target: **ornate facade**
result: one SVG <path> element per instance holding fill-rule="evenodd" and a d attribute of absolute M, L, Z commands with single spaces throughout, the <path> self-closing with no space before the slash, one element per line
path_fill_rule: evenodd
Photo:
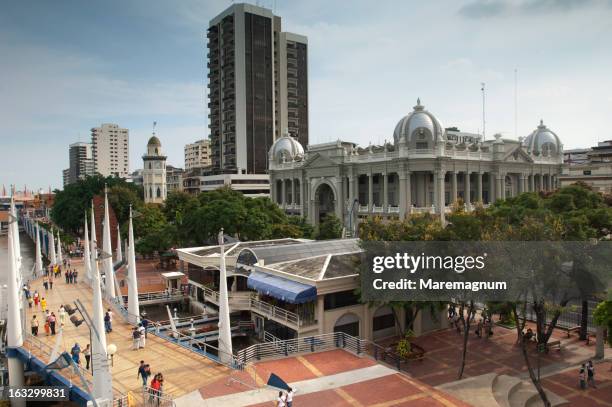
<path fill-rule="evenodd" d="M 487 205 L 496 200 L 511 197 L 526 191 L 552 190 L 557 187 L 563 161 L 562 145 L 557 135 L 542 123 L 525 139 L 514 140 L 503 138 L 498 134 L 491 140 L 483 141 L 480 135 L 461 132 L 453 128 L 445 129 L 437 118 L 425 109 L 418 100 L 411 113 L 401 119 L 394 130 L 394 142 L 380 146 L 358 147 L 355 143 L 339 141 L 308 146 L 306 152 L 297 141 L 288 135 L 279 138 L 269 151 L 271 193 L 273 201 L 290 213 L 307 217 L 312 224 L 317 224 L 324 214 L 332 213 L 343 220 L 349 231 L 353 229 L 358 216 L 376 215 L 402 218 L 411 213 L 434 212 L 443 217 L 453 203 L 461 198 L 469 211 L 478 203 Z"/>
<path fill-rule="evenodd" d="M 144 197 L 145 203 L 163 203 L 167 196 L 166 157 L 162 153 L 160 140 L 154 135 L 149 140 L 147 146 L 147 152 L 143 157 L 143 161 L 144 167 L 142 173 L 143 181 Z"/>

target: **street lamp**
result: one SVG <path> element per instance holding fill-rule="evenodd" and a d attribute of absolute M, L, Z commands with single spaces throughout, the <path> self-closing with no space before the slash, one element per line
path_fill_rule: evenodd
<path fill-rule="evenodd" d="M 107 347 L 107 352 L 111 361 L 111 366 L 113 366 L 113 359 L 114 355 L 117 351 L 117 347 L 116 345 L 111 343 Z"/>

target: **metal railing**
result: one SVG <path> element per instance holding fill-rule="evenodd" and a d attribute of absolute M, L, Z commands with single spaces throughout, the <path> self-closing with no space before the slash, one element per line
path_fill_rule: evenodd
<path fill-rule="evenodd" d="M 164 394 L 164 393 L 147 386 L 143 386 L 142 390 L 143 404 L 145 406 L 168 407 L 174 407 L 175 403 L 171 395 Z"/>
<path fill-rule="evenodd" d="M 139 299 L 139 302 L 164 301 L 171 301 L 180 300 L 188 297 L 188 294 L 176 289 L 171 291 L 164 291 L 144 293 L 138 295 Z"/>
<path fill-rule="evenodd" d="M 367 341 L 351 336 L 343 332 L 332 333 L 286 340 L 280 340 L 269 333 L 268 338 L 275 338 L 271 341 L 253 345 L 238 352 L 238 358 L 241 362 L 246 364 L 257 360 L 282 357 L 286 357 L 290 355 L 315 352 L 340 348 L 350 351 L 358 355 L 362 354 L 366 348 Z"/>
<path fill-rule="evenodd" d="M 230 291 L 228 303 L 235 308 L 244 308 L 247 310 L 255 311 L 267 317 L 276 319 L 296 327 L 306 326 L 314 323 L 314 318 L 310 319 L 301 318 L 298 314 L 295 313 L 254 298 L 240 295 L 233 295 Z M 213 290 L 205 286 L 203 289 L 205 300 L 212 302 L 218 305 L 219 303 L 219 292 Z"/>

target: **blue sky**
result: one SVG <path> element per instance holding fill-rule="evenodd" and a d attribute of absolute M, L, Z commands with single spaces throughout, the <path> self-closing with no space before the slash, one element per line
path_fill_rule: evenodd
<path fill-rule="evenodd" d="M 446 125 L 474 132 L 482 128 L 480 81 L 487 84 L 487 135 L 497 132 L 514 137 L 514 68 L 518 69 L 518 136 L 526 136 L 541 119 L 560 136 L 566 147 L 585 147 L 612 137 L 610 122 L 612 115 L 612 0 L 412 1 L 266 0 L 258 4 L 272 8 L 283 18 L 283 29 L 309 36 L 310 143 L 341 139 L 367 144 L 391 139 L 396 122 L 411 110 L 417 98 Z M 142 167 L 141 158 L 154 120 L 171 165 L 183 166 L 183 144 L 207 136 L 205 32 L 209 19 L 230 5 L 231 1 L 72 1 L 4 1 L 0 15 L 0 184 L 32 188 L 61 187 L 61 169 L 68 167 L 68 143 L 89 140 L 89 129 L 103 122 L 115 122 L 130 129 L 131 170 Z"/>

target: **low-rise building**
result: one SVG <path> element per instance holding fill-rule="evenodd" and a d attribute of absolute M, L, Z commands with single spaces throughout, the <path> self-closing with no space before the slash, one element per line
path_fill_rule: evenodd
<path fill-rule="evenodd" d="M 184 152 L 185 172 L 196 168 L 208 167 L 212 165 L 210 146 L 210 140 L 206 139 L 198 140 L 193 143 L 186 144 L 184 148 Z"/>
<path fill-rule="evenodd" d="M 363 252 L 358 239 L 315 241 L 300 239 L 277 239 L 279 240 L 228 243 L 225 247 L 230 313 L 249 313 L 257 335 L 263 339 L 267 335 L 285 339 L 336 332 L 340 331 L 371 340 L 377 340 L 397 335 L 407 322 L 404 310 L 399 310 L 394 314 L 388 306 L 373 307 L 369 304 L 361 303 L 356 290 L 359 285 L 359 271 Z M 189 280 L 192 312 L 199 313 L 218 310 L 219 300 L 219 260 L 220 246 L 177 249 L 182 271 L 188 274 Z M 442 311 L 436 319 L 428 313 L 419 313 L 412 328 L 417 335 L 446 327 L 447 323 Z"/>
<path fill-rule="evenodd" d="M 166 165 L 166 184 L 168 193 L 174 191 L 183 191 L 183 175 L 184 171 L 182 168 L 178 168 L 170 165 Z"/>
<path fill-rule="evenodd" d="M 265 174 L 213 174 L 210 167 L 205 168 L 196 168 L 185 173 L 183 177 L 183 187 L 184 191 L 192 194 L 197 194 L 201 192 L 211 191 L 226 186 L 234 190 L 241 192 L 248 197 L 266 197 L 270 195 L 270 187 L 269 176 Z"/>
<path fill-rule="evenodd" d="M 564 151 L 564 164 L 562 172 L 559 178 L 562 187 L 578 182 L 582 182 L 589 186 L 594 190 L 606 194 L 612 194 L 612 140 L 599 142 L 598 145 L 589 149 L 581 149 Z"/>

